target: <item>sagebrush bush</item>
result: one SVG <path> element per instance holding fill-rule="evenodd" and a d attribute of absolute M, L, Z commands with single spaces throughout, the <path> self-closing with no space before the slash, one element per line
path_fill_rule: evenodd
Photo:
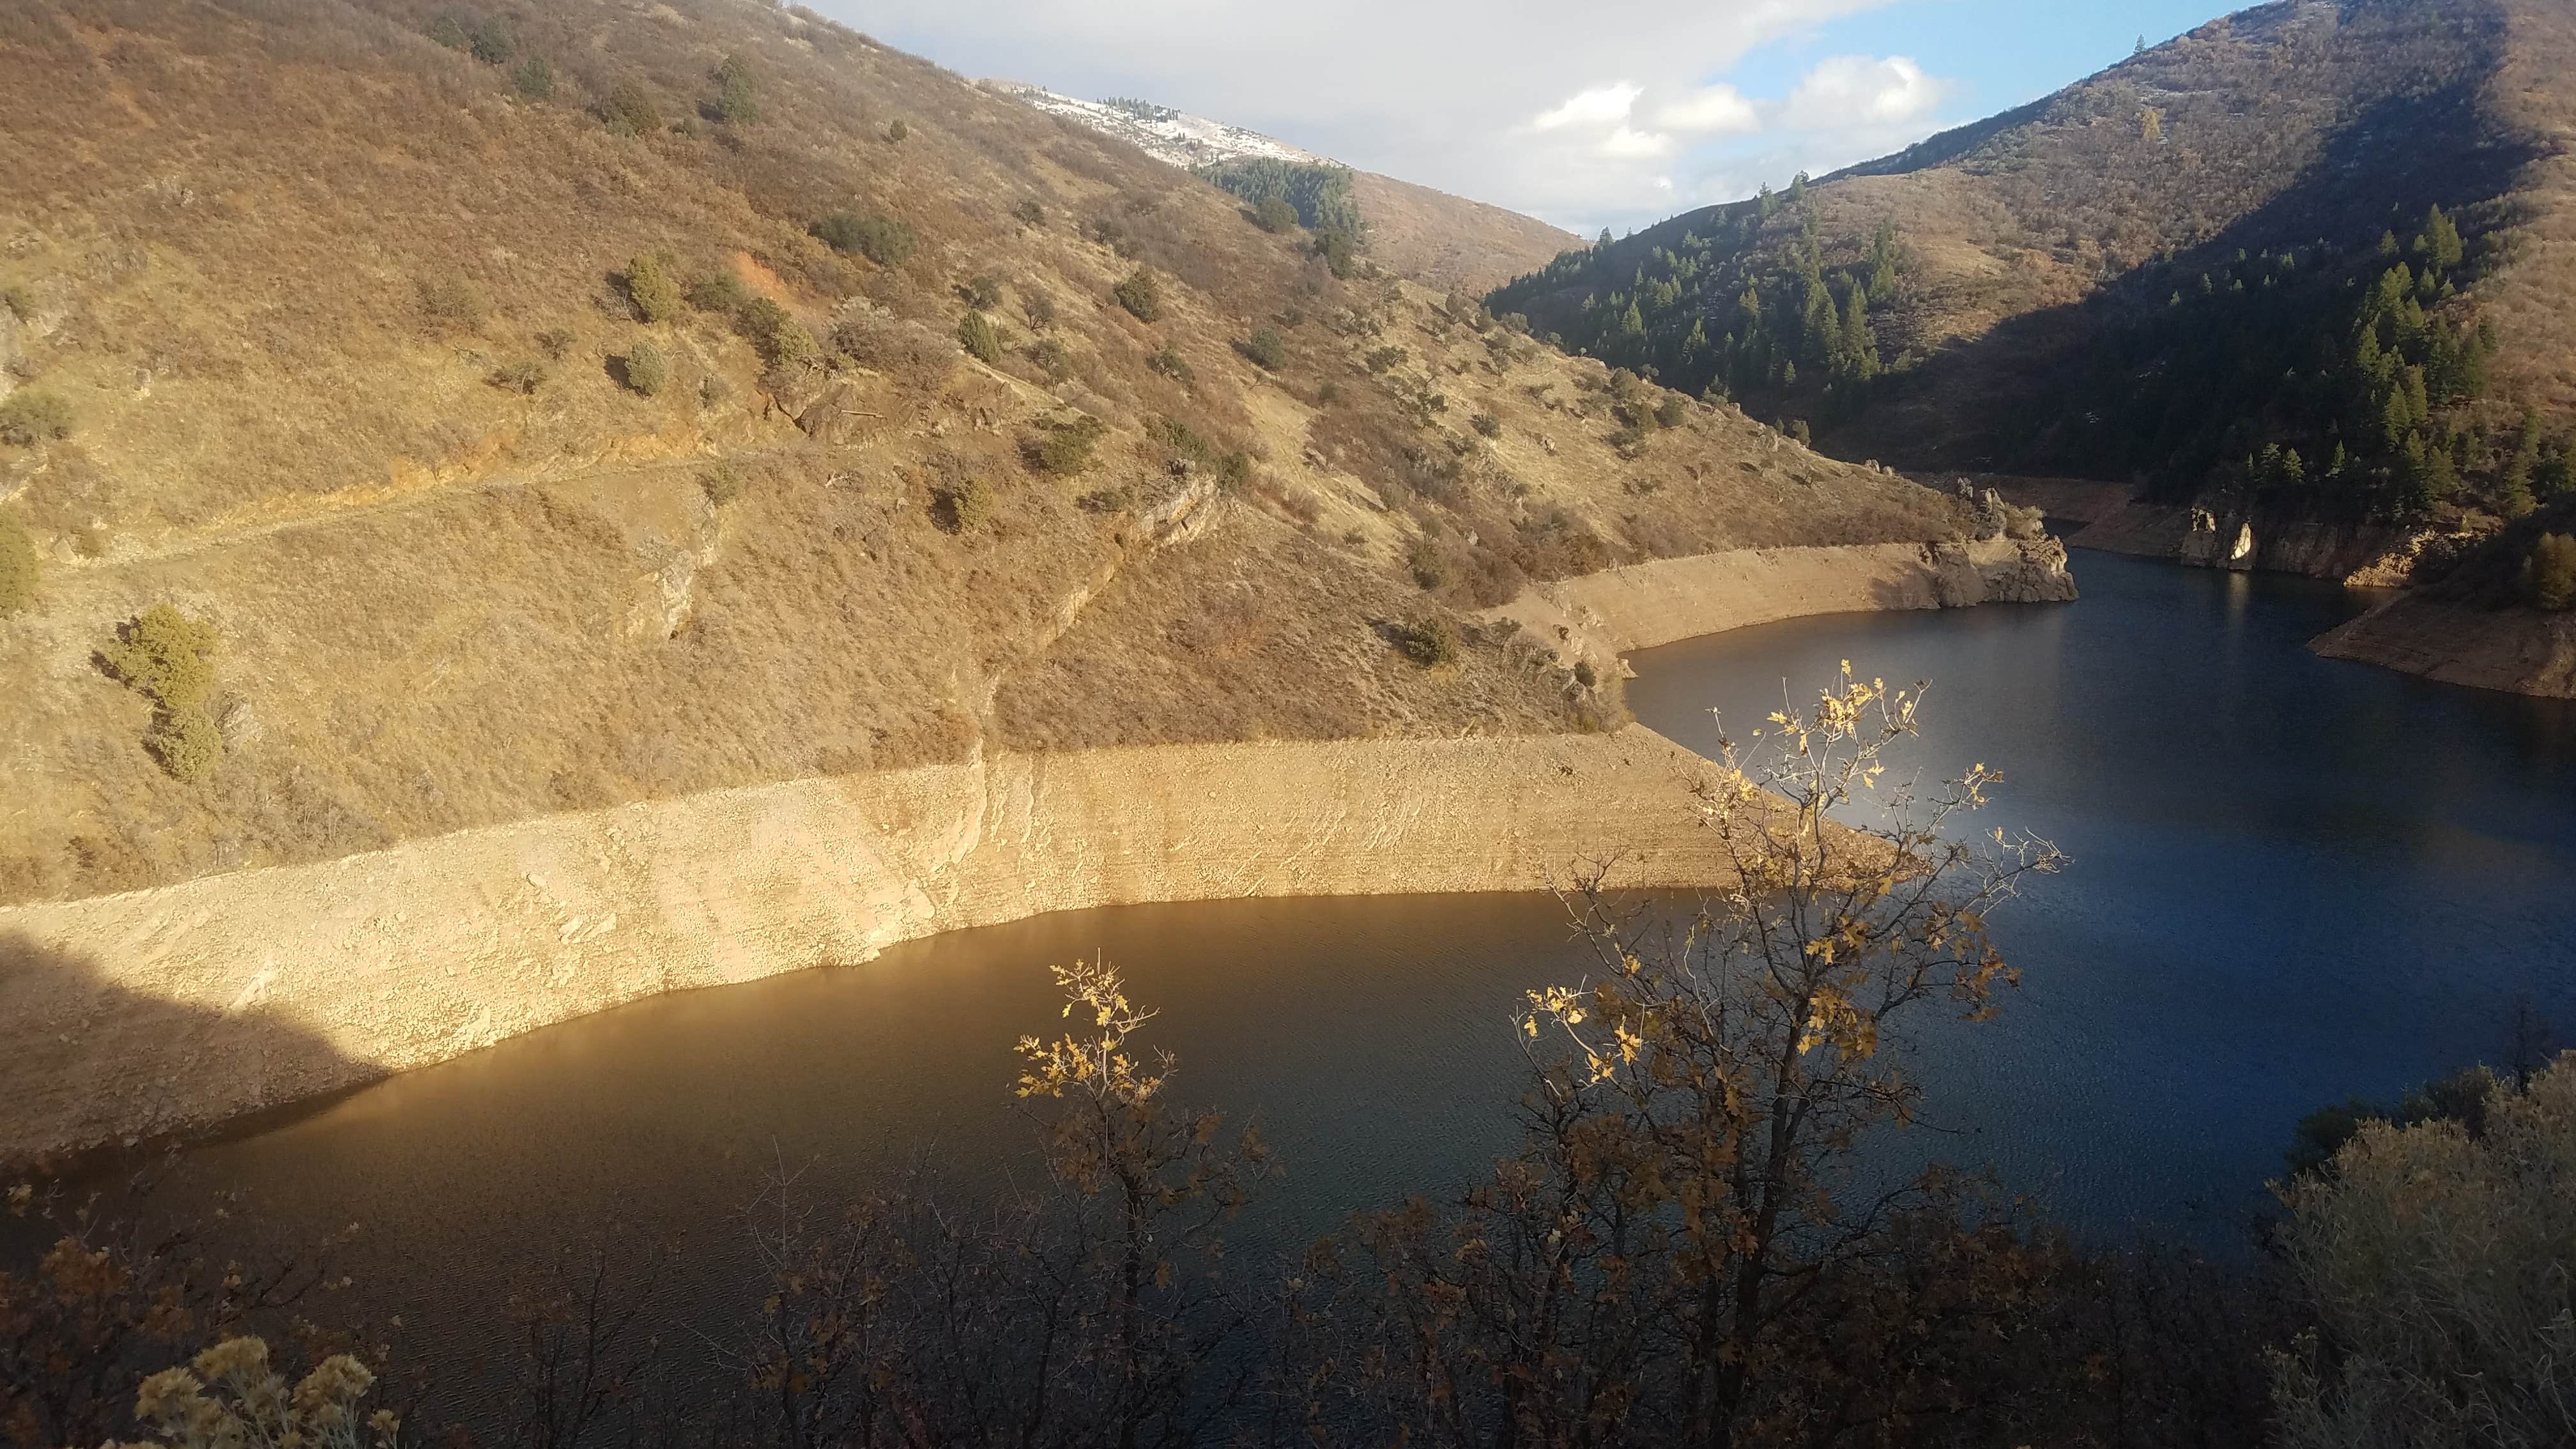
<path fill-rule="evenodd" d="M 451 50 L 464 51 L 470 47 L 470 37 L 460 18 L 451 12 L 444 12 L 433 18 L 425 28 L 425 33 L 436 43 Z"/>
<path fill-rule="evenodd" d="M 737 312 L 749 303 L 753 294 L 735 273 L 729 270 L 719 270 L 698 277 L 689 284 L 685 296 L 690 305 L 704 312 L 727 314 Z"/>
<path fill-rule="evenodd" d="M 961 323 L 958 332 L 959 342 L 968 354 L 989 366 L 999 366 L 1003 356 L 1003 344 L 998 331 L 982 311 L 969 311 Z"/>
<path fill-rule="evenodd" d="M 907 140 L 910 134 L 910 128 L 905 121 L 898 119 L 888 125 L 885 138 L 891 143 L 899 144 Z"/>
<path fill-rule="evenodd" d="M 523 359 L 500 366 L 487 375 L 487 384 L 501 389 L 531 396 L 540 389 L 549 375 L 546 367 L 533 359 Z"/>
<path fill-rule="evenodd" d="M 679 285 L 662 259 L 652 254 L 640 254 L 630 259 L 625 276 L 626 290 L 637 314 L 648 323 L 660 323 L 678 315 L 683 301 Z"/>
<path fill-rule="evenodd" d="M 577 339 L 568 329 L 550 328 L 537 333 L 533 339 L 539 350 L 551 361 L 560 362 L 566 357 Z"/>
<path fill-rule="evenodd" d="M 1164 305 L 1160 285 L 1151 271 L 1140 267 L 1113 289 L 1113 296 L 1123 308 L 1139 320 L 1150 324 L 1161 320 L 1164 315 Z"/>
<path fill-rule="evenodd" d="M 200 706 L 159 710 L 144 736 L 144 747 L 170 776 L 184 783 L 199 783 L 212 776 L 222 757 L 223 745 L 220 728 L 209 711 Z"/>
<path fill-rule="evenodd" d="M 661 349 L 649 340 L 638 340 L 623 359 L 623 379 L 626 386 L 641 396 L 651 397 L 659 393 L 669 380 L 669 363 Z"/>
<path fill-rule="evenodd" d="M 32 290 L 23 285 L 14 285 L 0 289 L 0 309 L 4 309 L 21 322 L 32 320 L 37 309 Z"/>
<path fill-rule="evenodd" d="M 1147 357 L 1146 365 L 1150 370 L 1186 385 L 1196 380 L 1194 370 L 1185 357 L 1172 346 L 1168 344 Z"/>
<path fill-rule="evenodd" d="M 40 579 L 41 559 L 33 540 L 23 525 L 11 514 L 0 512 L 0 617 L 5 617 L 27 606 L 33 599 Z"/>
<path fill-rule="evenodd" d="M 552 63 L 543 56 L 529 56 L 513 73 L 513 86 L 523 98 L 533 101 L 543 101 L 551 98 L 555 90 L 556 76 Z"/>
<path fill-rule="evenodd" d="M 811 332 L 789 310 L 770 298 L 754 297 L 736 313 L 739 329 L 752 340 L 769 367 L 784 371 L 800 371 L 820 364 L 823 351 Z"/>
<path fill-rule="evenodd" d="M 1070 379 L 1073 373 L 1071 356 L 1062 343 L 1052 338 L 1043 338 L 1032 344 L 1026 351 L 1026 356 L 1041 372 L 1051 384 L 1060 384 Z"/>
<path fill-rule="evenodd" d="M 473 33 L 470 49 L 476 59 L 490 65 L 502 65 L 515 58 L 519 50 L 517 38 L 504 17 L 496 14 L 485 19 Z"/>
<path fill-rule="evenodd" d="M 1463 644 L 1456 624 L 1444 615 L 1396 627 L 1397 645 L 1406 656 L 1427 669 L 1455 664 L 1462 656 Z"/>
<path fill-rule="evenodd" d="M 720 509 L 738 500 L 743 491 L 743 480 L 738 470 L 730 464 L 719 464 L 700 477 L 701 490 L 711 503 Z"/>
<path fill-rule="evenodd" d="M 1479 412 L 1470 417 L 1470 426 L 1476 433 L 1488 438 L 1499 438 L 1502 432 L 1500 420 L 1491 414 Z"/>
<path fill-rule="evenodd" d="M 213 659 L 220 637 L 211 622 L 190 618 L 166 603 L 156 605 L 123 626 L 98 652 L 99 661 L 112 676 L 143 694 L 167 711 L 203 707 L 214 684 Z"/>
<path fill-rule="evenodd" d="M 1247 341 L 1241 345 L 1245 356 L 1266 371 L 1279 371 L 1288 361 L 1285 341 L 1279 332 L 1269 327 L 1256 328 Z"/>
<path fill-rule="evenodd" d="M 2526 602 L 2536 609 L 2553 612 L 2563 612 L 2576 607 L 2576 539 L 2566 534 L 2543 534 L 2533 545 L 2525 560 L 2523 571 L 2523 594 Z"/>
<path fill-rule="evenodd" d="M 1043 226 L 1046 220 L 1046 211 L 1043 205 L 1034 199 L 1025 198 L 1013 204 L 1011 211 L 1013 218 L 1025 226 L 1033 228 Z"/>
<path fill-rule="evenodd" d="M 993 490 L 982 479 L 968 479 L 941 489 L 935 499 L 938 526 L 953 534 L 964 535 L 980 531 L 991 523 L 995 505 Z"/>
<path fill-rule="evenodd" d="M 484 313 L 484 303 L 480 293 L 460 277 L 418 279 L 415 284 L 418 304 L 424 318 L 434 330 L 472 331 L 480 326 Z"/>
<path fill-rule="evenodd" d="M 648 92 L 639 83 L 630 80 L 616 82 L 598 111 L 600 118 L 612 133 L 622 136 L 633 137 L 649 134 L 660 129 L 662 122 L 657 108 Z"/>
<path fill-rule="evenodd" d="M 837 252 L 859 255 L 881 266 L 895 267 L 911 257 L 918 248 L 918 236 L 908 224 L 888 216 L 835 212 L 815 221 L 810 232 Z"/>
<path fill-rule="evenodd" d="M 976 275 L 959 285 L 958 293 L 969 307 L 980 311 L 991 312 L 999 307 L 1003 298 L 1003 283 L 999 277 L 989 273 Z"/>
<path fill-rule="evenodd" d="M 1099 419 L 1085 415 L 1072 422 L 1049 425 L 1041 435 L 1023 447 L 1029 464 L 1042 472 L 1057 476 L 1074 476 L 1091 467 L 1097 444 L 1108 429 Z"/>
<path fill-rule="evenodd" d="M 21 390 L 0 401 L 0 442 L 26 447 L 69 438 L 74 420 L 70 405 L 54 393 L 32 390 Z"/>

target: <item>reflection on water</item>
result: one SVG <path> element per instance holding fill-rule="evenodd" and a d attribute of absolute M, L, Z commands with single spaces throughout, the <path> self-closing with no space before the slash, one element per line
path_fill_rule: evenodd
<path fill-rule="evenodd" d="M 2352 608 L 2339 589 L 2080 555 L 2081 604 L 1805 620 L 1641 655 L 1631 697 L 1642 718 L 1694 747 L 1713 749 L 1720 715 L 1741 730 L 1848 659 L 1867 674 L 1935 681 L 1923 759 L 1940 770 L 1987 760 L 2009 774 L 1992 820 L 2054 838 L 2076 861 L 1997 922 L 2028 983 L 1992 1025 L 1934 1030 L 1911 1064 L 1929 1082 L 1933 1154 L 1987 1163 L 2079 1224 L 2199 1230 L 2251 1207 L 2301 1113 L 2353 1093 L 2380 1095 L 2495 1050 L 2517 993 L 2576 1027 L 2576 713 L 2561 705 L 2453 690 L 2308 654 L 2302 645 Z M 1305 1242 L 1354 1210 L 1460 1185 L 1509 1145 L 1522 1064 L 1505 1020 L 1522 989 L 1584 972 L 1554 901 L 1511 897 L 1218 903 L 1071 914 L 902 946 L 867 964 L 640 1003 L 385 1083 L 288 1125 L 197 1151 L 165 1204 L 183 1210 L 221 1187 L 250 1186 L 255 1209 L 227 1231 L 292 1243 L 355 1220 L 367 1229 L 348 1261 L 379 1314 L 404 1314 L 414 1346 L 464 1362 L 507 1332 L 489 1313 L 513 1277 L 569 1239 L 691 1244 L 667 1291 L 702 1309 L 740 1288 L 742 1235 L 732 1217 L 776 1166 L 802 1171 L 809 1199 L 848 1197 L 916 1162 L 969 1185 L 1035 1169 L 1029 1134 L 1007 1103 L 1013 1039 L 1055 1025 L 1046 966 L 1104 949 L 1161 1012 L 1152 1037 L 1180 1052 L 1182 1095 L 1262 1120 L 1288 1175 L 1238 1235 L 1257 1247 Z"/>
<path fill-rule="evenodd" d="M 2249 1206 L 2300 1114 L 2355 1093 L 2387 1098 L 2416 1080 L 2500 1052 L 2512 1002 L 2526 991 L 2561 1025 L 2576 1026 L 2576 712 L 2564 703 L 2461 690 L 2310 654 L 2303 645 L 2357 607 L 2331 584 L 2201 571 L 2082 552 L 2075 560 L 2085 599 L 2071 606 L 1812 619 L 1641 654 L 1630 699 L 1643 719 L 1695 748 L 1715 748 L 1714 708 L 1737 729 L 1849 658 L 1863 673 L 1932 683 L 1921 759 L 1942 774 L 1983 759 L 2009 777 L 1985 823 L 2031 829 L 2068 851 L 2075 864 L 1999 918 L 1999 937 L 2027 983 L 1998 1024 L 1936 1037 L 1921 1060 L 1959 1158 L 1990 1157 L 2079 1222 L 2187 1225 Z"/>

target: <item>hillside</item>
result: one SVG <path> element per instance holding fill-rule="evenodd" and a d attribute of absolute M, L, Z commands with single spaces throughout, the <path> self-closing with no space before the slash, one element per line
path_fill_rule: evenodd
<path fill-rule="evenodd" d="M 1881 473 L 1823 460 L 1749 420 L 1552 352 L 1465 304 L 1252 226 L 1236 200 L 1125 145 L 1001 98 L 803 11 L 728 0 L 574 0 L 504 17 L 392 0 L 290 0 L 249 10 L 189 0 L 81 0 L 0 11 L 0 173 L 0 678 L 0 901 L 80 897 L 241 867 L 318 860 L 466 827 L 733 786 L 973 758 L 981 752 L 1163 742 L 1594 730 L 1624 718 L 1613 681 L 1588 685 L 1481 611 L 1539 581 L 1624 562 L 1737 547 L 1954 538 L 1971 525 L 1956 502 Z"/>
<path fill-rule="evenodd" d="M 2480 578 L 2516 572 L 2543 532 L 2571 526 L 2553 501 L 2576 494 L 2576 91 L 2576 10 L 2549 0 L 2286 0 L 2217 21 L 2041 101 L 1787 192 L 1677 218 L 1603 250 L 1574 253 L 1489 298 L 1577 349 L 1803 428 L 1828 452 L 1919 469 L 2091 478 L 2135 487 L 2144 502 L 2097 539 L 2199 561 L 2416 582 L 2437 588 L 2469 539 Z M 2479 584 L 2491 609 L 2532 601 Z"/>
<path fill-rule="evenodd" d="M 1438 291 L 1464 290 L 1479 294 L 1582 243 L 1573 234 L 1523 215 L 1375 173 L 1354 170 L 1351 179 L 1353 199 L 1367 227 L 1370 256 L 1390 271 Z M 1191 170 L 1257 159 L 1308 165 L 1339 166 L 1339 162 L 1240 127 L 1137 100 L 1086 101 L 1022 83 L 986 81 L 986 88 L 1128 143 L 1169 164 Z"/>

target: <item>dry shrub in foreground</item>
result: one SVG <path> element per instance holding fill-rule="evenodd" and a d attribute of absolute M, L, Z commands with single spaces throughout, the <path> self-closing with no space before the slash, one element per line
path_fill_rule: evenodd
<path fill-rule="evenodd" d="M 2474 1125 L 2444 1118 L 2412 1124 L 2367 1121 L 2322 1170 L 2302 1175 L 2282 1190 L 2294 1218 L 2283 1236 L 2288 1259 L 2321 1320 L 2320 1331 L 2275 1360 L 2281 1449 L 2511 1449 L 2576 1443 L 2576 1056 L 2564 1056 L 2518 1091 L 2492 1079 Z"/>

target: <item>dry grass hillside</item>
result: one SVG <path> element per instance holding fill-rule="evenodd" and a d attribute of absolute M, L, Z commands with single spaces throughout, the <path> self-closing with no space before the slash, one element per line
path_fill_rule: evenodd
<path fill-rule="evenodd" d="M 2398 263 L 2425 266 L 2413 243 L 2438 205 L 2466 237 L 2465 261 L 2423 284 L 2422 310 L 2464 338 L 2491 322 L 2486 370 L 2451 416 L 2416 422 L 2453 460 L 2425 495 L 2466 477 L 2477 507 L 2498 508 L 2522 413 L 2538 413 L 2546 450 L 2576 444 L 2576 160 L 2576 11 L 2560 0 L 2283 0 L 2218 20 L 2043 100 L 1775 198 L 1689 214 L 1501 291 L 1493 301 L 1577 346 L 1696 391 L 1717 380 L 1759 415 L 1806 418 L 1830 452 L 1937 468 L 2076 474 L 2185 492 L 2283 483 L 2239 474 L 2264 444 L 2306 443 L 2315 466 L 2337 441 L 2312 421 L 2329 409 L 2294 386 L 2332 367 L 2351 333 L 2351 296 Z M 1838 309 L 1853 279 L 1871 278 L 1866 326 L 1876 355 L 1848 366 L 1787 319 L 1798 375 L 1784 381 L 1777 364 L 1722 378 L 1721 339 L 1747 329 L 1739 300 L 1749 286 L 1796 306 L 1800 254 L 1810 237 Z M 1874 274 L 1870 253 L 1887 227 L 1896 266 Z M 2374 417 L 2345 437 L 2357 455 L 2376 445 Z M 2218 371 L 2257 353 L 2265 375 L 2240 378 Z M 1627 331 L 1624 304 L 1638 298 L 1642 328 Z M 2212 388 L 2174 380 L 2187 371 L 2217 377 Z"/>
<path fill-rule="evenodd" d="M 1353 177 L 1353 196 L 1370 227 L 1371 258 L 1387 269 L 1439 291 L 1462 290 L 1479 295 L 1537 268 L 1567 249 L 1584 245 L 1583 239 L 1552 225 L 1509 210 L 1374 173 L 1358 172 Z"/>
<path fill-rule="evenodd" d="M 1726 409 L 1687 402 L 1513 335 L 1472 304 L 1360 268 L 1346 279 L 1206 185 L 803 12 L 729 0 L 588 0 L 477 10 L 391 0 L 75 0 L 0 9 L 0 175 L 0 740 L 0 901 L 79 896 L 561 810 L 771 780 L 956 759 L 982 747 L 1600 728 L 1621 706 L 1470 615 L 1539 577 L 1723 546 L 1935 538 L 1958 530 L 1954 504 L 1896 478 L 1823 460 Z M 33 596 L 7 592 L 29 553 Z"/>

